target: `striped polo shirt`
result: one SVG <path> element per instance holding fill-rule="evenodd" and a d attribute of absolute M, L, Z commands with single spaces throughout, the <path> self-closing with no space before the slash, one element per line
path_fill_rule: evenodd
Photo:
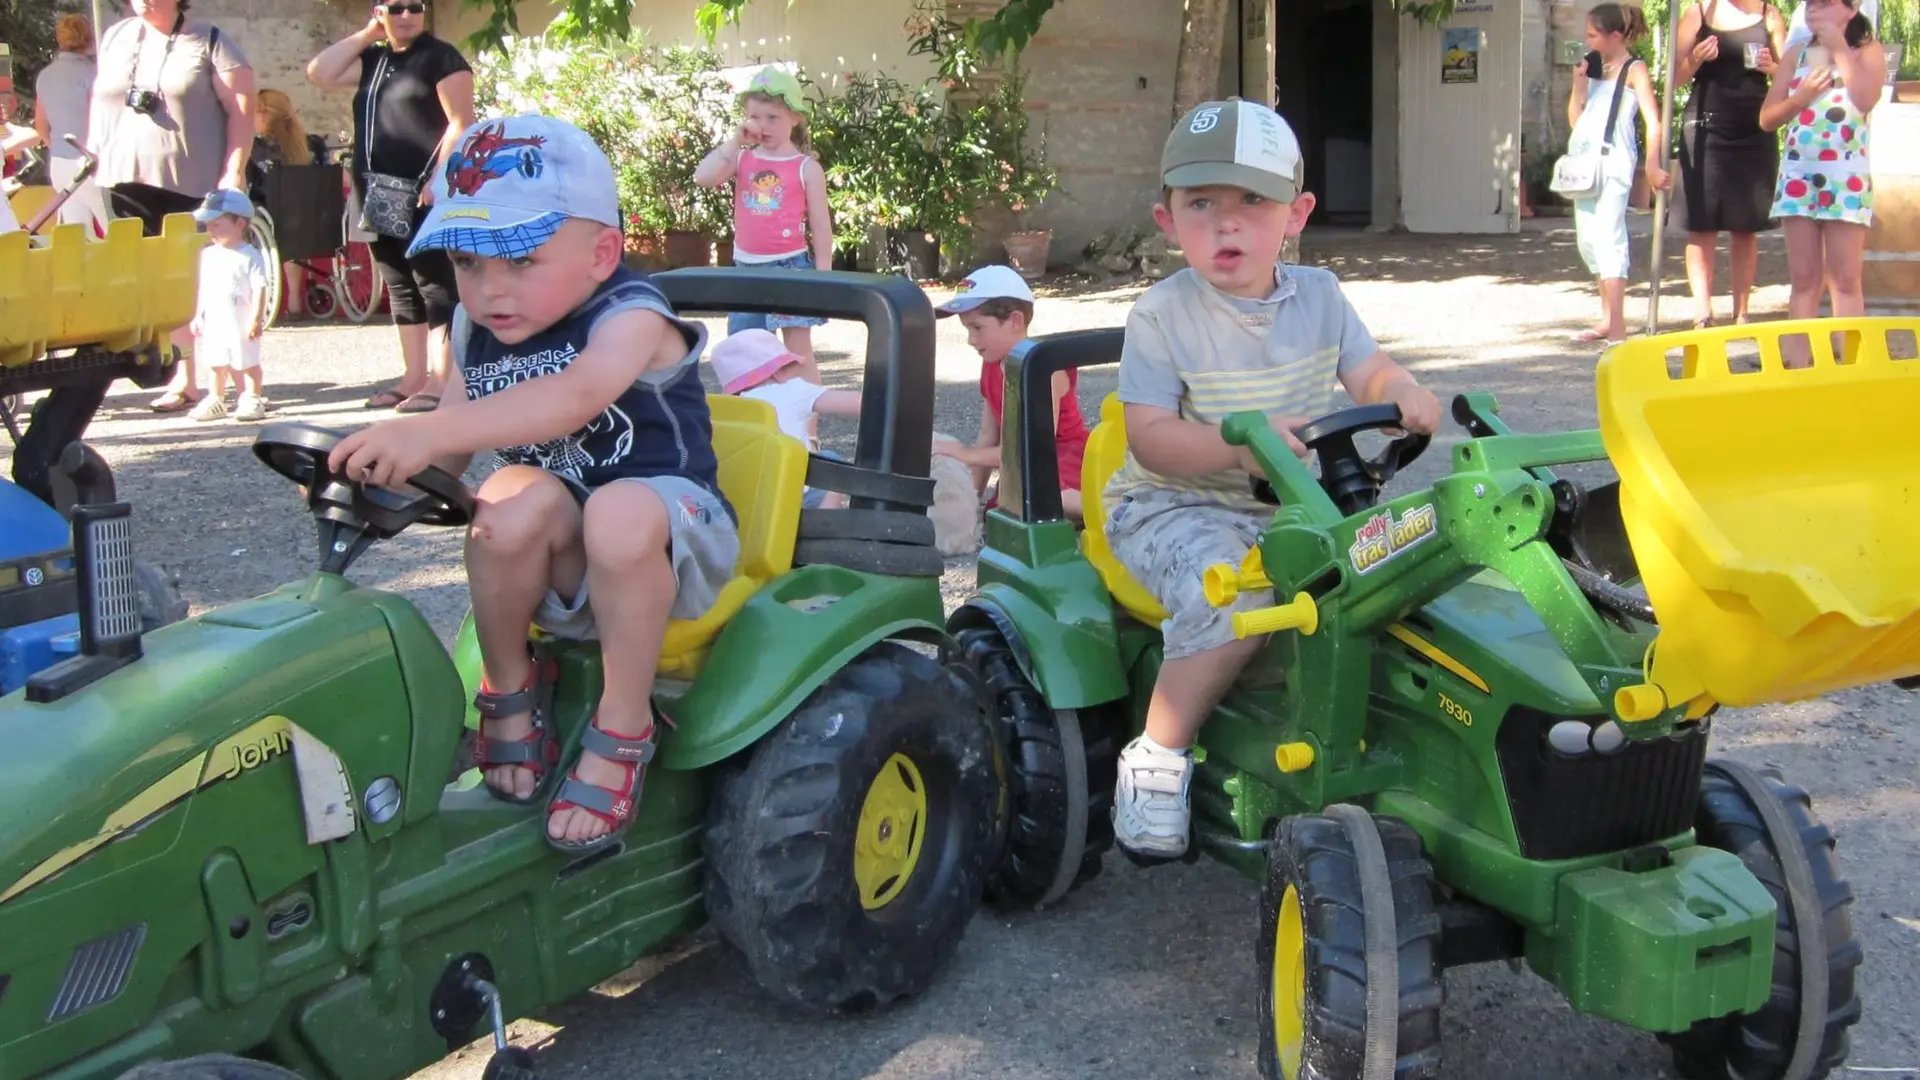
<path fill-rule="evenodd" d="M 1277 269 L 1277 287 L 1265 299 L 1251 300 L 1221 292 L 1188 267 L 1152 287 L 1138 300 L 1127 318 L 1117 397 L 1123 403 L 1177 410 L 1182 418 L 1216 425 L 1233 412 L 1252 411 L 1316 418 L 1330 411 L 1338 376 L 1360 365 L 1379 349 L 1330 272 L 1313 266 L 1283 265 Z M 1110 480 L 1103 496 L 1110 513 L 1126 496 L 1146 488 L 1191 493 L 1197 501 L 1250 510 L 1264 509 L 1252 493 L 1250 474 L 1238 469 L 1186 479 L 1164 477 L 1143 467 L 1129 450 L 1126 461 Z"/>

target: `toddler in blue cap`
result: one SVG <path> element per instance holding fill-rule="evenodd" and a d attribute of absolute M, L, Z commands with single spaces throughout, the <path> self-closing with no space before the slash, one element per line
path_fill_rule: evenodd
<path fill-rule="evenodd" d="M 735 512 L 719 489 L 710 415 L 696 365 L 705 345 L 705 327 L 677 317 L 660 290 L 625 266 L 614 174 L 608 159 L 582 130 L 547 116 L 520 116 L 481 123 L 468 132 L 434 179 L 434 202 L 408 252 L 445 249 L 454 265 L 460 300 L 451 322 L 452 348 L 464 374 L 465 394 L 446 394 L 436 410 L 371 425 L 340 442 L 329 466 L 349 480 L 394 487 L 433 463 L 458 476 L 477 452 L 491 451 L 499 467 L 482 484 L 464 555 L 485 676 L 475 702 L 483 723 L 472 753 L 495 797 L 522 804 L 543 799 L 559 771 L 559 748 L 549 714 L 555 672 L 529 652 L 529 623 L 558 636 L 599 640 L 606 661 L 602 697 L 575 762 L 548 802 L 547 841 L 572 855 L 612 846 L 633 822 L 654 743 L 653 677 L 668 621 L 705 614 L 732 573 L 739 548 Z"/>

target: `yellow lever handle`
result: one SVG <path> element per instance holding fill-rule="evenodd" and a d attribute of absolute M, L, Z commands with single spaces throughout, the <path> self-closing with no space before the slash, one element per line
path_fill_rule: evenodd
<path fill-rule="evenodd" d="M 1230 606 L 1241 592 L 1253 592 L 1272 588 L 1272 584 L 1256 561 L 1254 566 L 1244 571 L 1228 563 L 1215 564 L 1206 570 L 1203 577 L 1203 591 L 1208 602 L 1215 607 Z"/>
<path fill-rule="evenodd" d="M 1310 635 L 1316 632 L 1318 625 L 1317 605 L 1311 596 L 1301 591 L 1290 603 L 1252 611 L 1235 613 L 1232 617 L 1232 627 L 1237 639 L 1289 630 L 1298 630 L 1304 634 Z"/>

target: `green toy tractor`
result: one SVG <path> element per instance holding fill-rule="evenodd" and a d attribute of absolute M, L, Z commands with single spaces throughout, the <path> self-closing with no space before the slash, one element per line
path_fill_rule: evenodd
<path fill-rule="evenodd" d="M 1319 455 L 1317 478 L 1253 412 L 1228 418 L 1222 435 L 1260 462 L 1275 518 L 1244 565 L 1205 568 L 1209 601 L 1233 607 L 1236 634 L 1272 636 L 1197 738 L 1190 860 L 1204 850 L 1261 882 L 1261 1072 L 1270 1078 L 1413 1078 L 1439 1075 L 1443 968 L 1486 961 L 1525 962 L 1580 1010 L 1659 1034 L 1687 1078 L 1805 1080 L 1836 1069 L 1860 1012 L 1853 972 L 1862 959 L 1832 838 L 1798 787 L 1707 754 L 1713 711 L 1920 674 L 1920 574 L 1905 546 L 1920 524 L 1910 487 L 1920 456 L 1898 416 L 1920 404 L 1920 365 L 1890 362 L 1886 338 L 1912 322 L 1782 323 L 1761 332 L 1762 370 L 1729 375 L 1726 342 L 1756 327 L 1666 336 L 1612 349 L 1600 367 L 1601 431 L 1515 435 L 1486 394 L 1461 395 L 1451 410 L 1467 435 L 1434 485 L 1383 500 L 1382 489 L 1430 440 L 1404 434 L 1367 459 L 1354 437 L 1399 424 L 1394 406 L 1337 411 L 1296 432 Z M 1118 748 L 1140 730 L 1160 660 L 1163 610 L 1106 548 L 1100 492 L 1126 453 L 1122 406 L 1109 396 L 1085 449 L 1085 531 L 1061 517 L 1050 405 L 1054 372 L 1118 361 L 1122 332 L 1104 329 L 1039 338 L 1009 358 L 998 510 L 989 514 L 976 591 L 948 624 L 995 700 L 1009 757 L 1012 823 L 990 894 L 1006 905 L 1049 906 L 1096 872 L 1113 839 L 1111 811 Z M 1778 338 L 1799 331 L 1821 342 L 1843 329 L 1843 350 L 1802 371 L 1783 368 Z M 1558 466 L 1611 461 L 1621 479 L 1591 486 L 1555 475 Z"/>
<path fill-rule="evenodd" d="M 490 1029 L 498 1046 L 488 1077 L 526 1076 L 531 1057 L 505 1043 L 504 1023 L 588 988 L 711 919 L 774 1001 L 823 1013 L 869 1010 L 924 989 L 958 948 L 1005 831 L 1004 764 L 985 700 L 946 638 L 929 520 L 934 321 L 925 295 L 902 278 L 689 269 L 655 278 L 681 311 L 792 311 L 866 321 L 869 341 L 857 455 L 848 464 L 810 458 L 762 402 L 712 397 L 722 484 L 742 520 L 738 574 L 709 618 L 669 627 L 658 694 L 676 726 L 663 732 L 637 823 L 619 847 L 573 860 L 545 845 L 542 806 L 513 806 L 466 782 L 462 722 L 480 673 L 471 654 L 457 664 L 416 609 L 398 595 L 354 585 L 343 575 L 368 546 L 415 525 L 460 527 L 474 500 L 458 479 L 429 468 L 403 494 L 363 488 L 327 471 L 337 434 L 295 422 L 266 426 L 253 446 L 260 461 L 300 486 L 318 527 L 320 568 L 305 580 L 144 635 L 129 605 L 130 529 L 125 504 L 78 506 L 73 515 L 85 627 L 82 653 L 0 700 L 0 982 L 0 1079 L 108 1080 L 142 1063 L 236 1053 L 320 1080 L 383 1080 L 408 1074 Z M 601 688 L 598 645 L 540 640 L 535 648 L 559 669 L 555 714 L 570 756 Z M 801 512 L 804 483 L 849 493 L 848 510 Z"/>

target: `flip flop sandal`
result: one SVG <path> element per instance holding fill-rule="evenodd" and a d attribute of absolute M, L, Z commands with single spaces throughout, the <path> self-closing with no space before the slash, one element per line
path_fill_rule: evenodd
<path fill-rule="evenodd" d="M 424 393 L 417 393 L 406 398 L 395 407 L 395 411 L 401 413 L 421 413 L 434 411 L 440 403 L 439 395 Z"/>
<path fill-rule="evenodd" d="M 392 409 L 406 400 L 408 396 L 393 388 L 383 388 L 367 399 L 363 404 L 363 408 L 370 409 Z"/>
<path fill-rule="evenodd" d="M 531 769 L 536 775 L 534 790 L 524 798 L 486 784 L 489 793 L 501 801 L 516 805 L 532 805 L 542 799 L 553 775 L 557 774 L 560 757 L 559 744 L 548 721 L 558 664 L 537 649 L 533 658 L 533 672 L 526 687 L 512 693 L 500 694 L 488 689 L 483 678 L 481 689 L 474 697 L 474 704 L 483 721 L 511 716 L 526 712 L 531 714 L 532 730 L 527 736 L 516 740 L 487 737 L 482 729 L 473 733 L 470 744 L 470 763 L 483 770 L 497 766 L 516 765 Z"/>
<path fill-rule="evenodd" d="M 548 806 L 547 818 L 568 809 L 582 809 L 609 826 L 609 831 L 584 841 L 574 842 L 556 839 L 548 831 L 546 838 L 549 846 L 568 855 L 583 856 L 604 850 L 618 843 L 634 822 L 644 784 L 645 767 L 655 754 L 654 729 L 641 738 L 626 738 L 610 734 L 599 727 L 597 713 L 582 733 L 580 743 L 583 752 L 590 751 L 626 769 L 627 779 L 622 789 L 605 788 L 585 782 L 569 771 Z"/>
<path fill-rule="evenodd" d="M 1591 330 L 1586 330 L 1571 335 L 1569 340 L 1572 344 L 1581 345 L 1600 343 L 1605 340 L 1605 335 Z"/>
<path fill-rule="evenodd" d="M 190 409 L 196 405 L 205 395 L 189 397 L 173 391 L 155 400 L 149 405 L 152 412 L 166 414 L 177 413 Z"/>

